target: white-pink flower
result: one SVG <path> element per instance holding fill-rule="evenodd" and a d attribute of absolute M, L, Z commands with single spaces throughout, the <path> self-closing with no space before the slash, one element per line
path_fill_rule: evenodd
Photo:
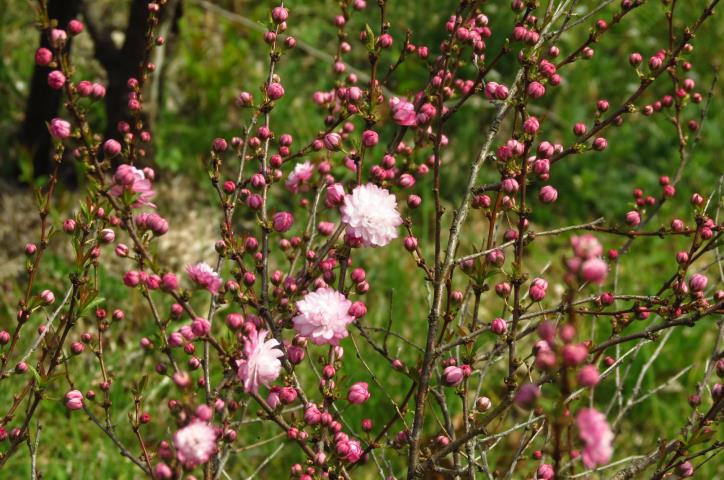
<path fill-rule="evenodd" d="M 289 175 L 285 184 L 288 190 L 295 193 L 299 190 L 301 186 L 312 177 L 314 167 L 308 160 L 303 163 L 299 163 L 295 166 L 293 171 Z"/>
<path fill-rule="evenodd" d="M 393 119 L 398 125 L 407 126 L 416 126 L 416 116 L 414 104 L 410 103 L 405 99 L 401 99 L 397 97 L 394 97 L 388 101 L 393 114 Z"/>
<path fill-rule="evenodd" d="M 218 273 L 213 270 L 211 266 L 203 262 L 201 262 L 194 265 L 187 266 L 186 270 L 191 280 L 200 287 L 206 289 L 215 295 L 218 291 L 221 285 L 222 281 Z"/>
<path fill-rule="evenodd" d="M 583 450 L 583 461 L 587 468 L 593 468 L 597 465 L 603 465 L 609 462 L 612 456 L 613 450 L 612 443 L 614 435 L 610 428 L 604 415 L 593 408 L 584 408 L 579 411 L 576 421 L 579 431 L 580 438 L 585 442 L 585 446 Z"/>
<path fill-rule="evenodd" d="M 303 299 L 295 302 L 300 314 L 293 318 L 294 327 L 300 335 L 307 338 L 317 345 L 327 344 L 338 345 L 340 340 L 348 336 L 347 325 L 354 321 L 354 317 L 348 313 L 352 304 L 342 293 L 330 288 L 322 288 L 307 294 Z"/>
<path fill-rule="evenodd" d="M 237 373 L 239 377 L 243 382 L 245 391 L 256 393 L 261 385 L 268 387 L 275 380 L 279 377 L 281 369 L 281 361 L 278 359 L 284 355 L 281 349 L 277 348 L 280 344 L 276 339 L 265 340 L 267 333 L 266 329 L 251 333 L 244 349 L 245 353 L 245 358 L 240 361 Z"/>
<path fill-rule="evenodd" d="M 216 451 L 216 430 L 204 422 L 198 421 L 194 421 L 176 432 L 173 437 L 173 441 L 176 451 L 176 455 L 179 461 L 190 468 L 206 463 Z"/>
<path fill-rule="evenodd" d="M 403 222 L 398 210 L 395 196 L 374 184 L 367 184 L 356 187 L 351 193 L 345 196 L 344 203 L 341 207 L 342 219 L 347 228 L 347 234 L 355 238 L 360 238 L 363 246 L 385 246 L 398 236 L 398 228 Z"/>
<path fill-rule="evenodd" d="M 139 194 L 132 206 L 136 208 L 144 206 L 156 207 L 150 201 L 155 195 L 151 181 L 142 170 L 127 164 L 119 165 L 113 177 L 114 185 L 110 188 L 109 193 L 112 196 L 119 197 L 123 195 L 124 191 L 128 191 Z"/>

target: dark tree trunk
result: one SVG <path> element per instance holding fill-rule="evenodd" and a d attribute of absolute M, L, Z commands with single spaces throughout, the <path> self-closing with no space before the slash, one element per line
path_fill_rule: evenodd
<path fill-rule="evenodd" d="M 18 134 L 18 138 L 21 144 L 29 149 L 32 159 L 35 177 L 51 174 L 52 169 L 52 163 L 50 159 L 52 143 L 47 127 L 47 122 L 57 116 L 62 96 L 61 91 L 51 89 L 47 83 L 47 78 L 50 68 L 36 65 L 33 71 L 29 96 L 26 105 L 25 117 Z M 49 0 L 48 9 L 49 18 L 57 20 L 59 28 L 65 28 L 68 22 L 79 14 L 80 0 Z M 72 165 L 64 164 L 60 174 L 67 180 L 75 174 Z M 40 33 L 40 47 L 50 48 L 49 42 L 44 33 Z M 69 36 L 66 49 L 70 49 L 73 36 Z"/>
<path fill-rule="evenodd" d="M 130 91 L 127 85 L 129 77 L 139 78 L 143 71 L 142 66 L 146 56 L 146 36 L 148 25 L 148 5 L 151 0 L 131 0 L 130 8 L 124 43 L 119 49 L 111 39 L 111 30 L 101 22 L 96 21 L 88 10 L 89 4 L 79 0 L 50 0 L 48 4 L 49 18 L 57 20 L 59 28 L 65 28 L 69 20 L 75 18 L 82 9 L 88 33 L 93 40 L 96 59 L 100 62 L 107 74 L 106 96 L 104 100 L 106 116 L 105 138 L 120 139 L 122 135 L 117 128 L 120 121 L 131 123 L 132 119 L 128 107 L 128 95 Z M 51 156 L 52 143 L 46 124 L 58 113 L 63 92 L 50 89 L 47 83 L 47 76 L 51 69 L 35 65 L 33 73 L 30 94 L 27 101 L 25 118 L 18 136 L 20 143 L 30 149 L 33 159 L 34 173 L 36 177 L 51 173 Z M 173 7 L 173 12 L 163 9 L 161 20 L 168 15 L 173 15 L 173 24 L 168 36 L 175 36 L 178 31 L 178 21 L 182 13 L 182 1 L 170 2 Z M 62 176 L 64 180 L 73 182 L 75 172 L 71 164 L 63 164 Z M 42 33 L 39 45 L 48 48 L 48 41 Z M 144 129 L 150 129 L 148 115 L 143 115 Z M 151 161 L 152 155 L 147 145 L 146 164 Z M 70 48 L 71 35 L 69 36 L 66 49 Z"/>

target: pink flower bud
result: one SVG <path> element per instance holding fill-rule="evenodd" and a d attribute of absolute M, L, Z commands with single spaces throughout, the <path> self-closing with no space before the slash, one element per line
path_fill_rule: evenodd
<path fill-rule="evenodd" d="M 65 406 L 70 410 L 77 410 L 82 409 L 84 404 L 83 399 L 83 395 L 80 391 L 76 390 L 72 390 L 67 392 L 65 396 Z"/>
<path fill-rule="evenodd" d="M 50 121 L 49 128 L 50 135 L 59 140 L 65 139 L 69 137 L 71 133 L 71 127 L 70 123 L 66 121 L 59 118 L 55 118 Z"/>
<path fill-rule="evenodd" d="M 285 93 L 282 85 L 276 82 L 272 82 L 267 86 L 266 93 L 270 100 L 277 100 L 283 97 Z"/>
<path fill-rule="evenodd" d="M 491 264 L 500 267 L 504 264 L 505 260 L 505 256 L 504 252 L 500 249 L 496 249 L 489 252 L 486 256 L 486 260 Z"/>
<path fill-rule="evenodd" d="M 543 288 L 538 285 L 532 285 L 529 289 L 529 294 L 532 300 L 534 301 L 539 302 L 544 299 L 544 298 L 546 294 L 546 289 Z"/>
<path fill-rule="evenodd" d="M 497 335 L 503 335 L 507 330 L 507 324 L 505 320 L 501 318 L 495 318 L 491 323 L 491 332 Z"/>
<path fill-rule="evenodd" d="M 415 184 L 416 183 L 415 179 L 412 175 L 405 173 L 400 176 L 398 183 L 402 188 L 412 188 Z"/>
<path fill-rule="evenodd" d="M 591 388 L 595 386 L 599 383 L 600 379 L 600 375 L 596 366 L 592 365 L 585 365 L 578 373 L 577 378 L 578 382 L 581 387 L 586 387 Z"/>
<path fill-rule="evenodd" d="M 575 366 L 579 365 L 584 362 L 588 354 L 588 350 L 585 345 L 581 344 L 570 344 L 564 346 L 562 350 L 562 357 L 565 364 L 569 366 Z"/>
<path fill-rule="evenodd" d="M 379 141 L 379 136 L 377 132 L 371 130 L 367 130 L 362 133 L 362 143 L 365 147 L 370 148 L 376 146 Z"/>
<path fill-rule="evenodd" d="M 608 268 L 605 262 L 599 258 L 591 258 L 584 262 L 581 267 L 581 276 L 584 281 L 601 285 L 605 280 L 608 274 Z"/>
<path fill-rule="evenodd" d="M 602 137 L 598 137 L 594 140 L 593 145 L 593 149 L 597 151 L 602 151 L 606 149 L 608 145 L 608 143 L 606 139 Z"/>
<path fill-rule="evenodd" d="M 40 297 L 45 304 L 48 305 L 53 304 L 55 301 L 55 297 L 52 291 L 48 290 L 43 290 L 40 295 Z"/>
<path fill-rule="evenodd" d="M 627 224 L 631 225 L 632 226 L 638 226 L 642 220 L 638 211 L 629 211 L 626 215 L 625 219 Z"/>
<path fill-rule="evenodd" d="M 76 224 L 75 220 L 71 219 L 66 219 L 63 223 L 63 229 L 65 233 L 70 234 L 74 233 L 76 228 Z"/>
<path fill-rule="evenodd" d="M 387 33 L 381 35 L 378 39 L 377 43 L 380 48 L 388 48 L 392 45 L 393 41 L 393 39 L 391 35 Z"/>
<path fill-rule="evenodd" d="M 292 226 L 294 222 L 294 218 L 292 214 L 288 212 L 277 212 L 273 217 L 273 227 L 276 232 L 282 233 L 288 231 Z"/>
<path fill-rule="evenodd" d="M 558 193 L 556 189 L 549 185 L 547 185 L 540 189 L 539 196 L 539 200 L 543 203 L 547 204 L 552 203 L 556 201 L 558 197 Z"/>
<path fill-rule="evenodd" d="M 191 325 L 191 329 L 194 335 L 198 337 L 202 337 L 208 335 L 211 329 L 211 325 L 209 321 L 204 318 L 198 317 L 193 320 Z"/>
<path fill-rule="evenodd" d="M 519 188 L 519 185 L 516 179 L 512 178 L 505 178 L 501 183 L 501 188 L 505 193 L 512 194 L 517 192 Z"/>
<path fill-rule="evenodd" d="M 351 386 L 348 392 L 347 398 L 349 402 L 353 404 L 358 405 L 365 403 L 371 396 L 368 390 L 368 384 L 365 382 L 357 382 Z"/>
<path fill-rule="evenodd" d="M 529 83 L 527 90 L 527 93 L 531 98 L 536 99 L 541 98 L 545 93 L 545 89 L 544 85 L 536 81 Z"/>
<path fill-rule="evenodd" d="M 700 292 L 704 290 L 708 284 L 708 280 L 706 276 L 697 273 L 691 276 L 689 280 L 689 285 L 690 289 L 694 292 Z"/>
<path fill-rule="evenodd" d="M 523 124 L 523 128 L 525 132 L 531 135 L 535 134 L 540 128 L 540 124 L 537 118 L 532 116 L 525 120 Z"/>
<path fill-rule="evenodd" d="M 36 51 L 35 56 L 35 63 L 40 66 L 46 66 L 52 62 L 53 57 L 52 53 L 49 49 L 42 47 Z"/>
<path fill-rule="evenodd" d="M 502 282 L 495 285 L 495 290 L 497 295 L 501 297 L 506 297 L 510 294 L 512 289 L 510 284 L 506 282 Z"/>
<path fill-rule="evenodd" d="M 114 157 L 119 154 L 121 150 L 121 146 L 119 142 L 113 139 L 108 139 L 103 145 L 103 149 L 106 156 L 110 158 Z"/>
<path fill-rule="evenodd" d="M 169 480 L 173 478 L 173 472 L 169 466 L 165 463 L 162 462 L 157 464 L 154 468 L 154 475 L 156 479 L 163 480 Z"/>
<path fill-rule="evenodd" d="M 52 89 L 56 90 L 60 90 L 65 85 L 66 79 L 65 75 L 61 71 L 57 70 L 52 70 L 48 75 L 48 84 Z"/>
<path fill-rule="evenodd" d="M 99 235 L 100 239 L 103 243 L 112 243 L 115 239 L 115 233 L 113 229 L 107 228 L 102 230 L 101 231 Z"/>
<path fill-rule="evenodd" d="M 409 236 L 405 238 L 404 243 L 404 248 L 411 252 L 415 251 L 418 245 L 418 242 L 416 238 L 417 237 Z"/>
<path fill-rule="evenodd" d="M 281 6 L 278 6 L 272 9 L 272 18 L 275 23 L 280 24 L 284 22 L 288 19 L 289 14 L 287 9 Z"/>
<path fill-rule="evenodd" d="M 538 468 L 536 472 L 536 480 L 552 480 L 555 476 L 555 471 L 552 465 L 546 464 L 541 464 Z"/>
<path fill-rule="evenodd" d="M 367 309 L 364 303 L 360 301 L 355 301 L 351 306 L 348 313 L 352 316 L 356 318 L 361 318 L 366 315 Z"/>
<path fill-rule="evenodd" d="M 526 383 L 519 388 L 514 397 L 514 403 L 521 408 L 528 409 L 532 408 L 535 404 L 540 395 L 540 389 L 537 385 L 530 383 Z"/>
<path fill-rule="evenodd" d="M 462 381 L 464 377 L 464 372 L 460 367 L 454 366 L 449 366 L 444 369 L 443 374 L 443 382 L 448 386 L 454 386 L 459 385 Z"/>

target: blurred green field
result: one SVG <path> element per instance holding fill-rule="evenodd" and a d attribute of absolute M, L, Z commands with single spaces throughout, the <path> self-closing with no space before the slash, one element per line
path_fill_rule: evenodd
<path fill-rule="evenodd" d="M 185 210 L 209 212 L 214 198 L 203 164 L 213 138 L 239 135 L 245 119 L 234 103 L 238 91 L 255 89 L 262 83 L 267 59 L 261 36 L 232 15 L 225 15 L 199 1 L 187 1 L 177 46 L 165 73 L 163 101 L 154 131 L 159 182 L 196 192 L 185 196 L 170 224 L 183 225 Z M 601 216 L 620 219 L 630 209 L 632 188 L 659 196 L 658 176 L 673 175 L 679 162 L 673 127 L 663 114 L 649 118 L 634 116 L 606 135 L 610 146 L 605 152 L 575 157 L 556 164 L 551 173 L 560 194 L 556 205 L 536 210 L 531 222 L 538 231 L 592 220 Z M 626 60 L 630 52 L 639 51 L 646 57 L 662 47 L 667 32 L 659 3 L 651 0 L 614 31 L 617 40 L 604 36 L 592 60 L 563 71 L 564 83 L 546 101 L 539 115 L 558 128 L 550 137 L 564 145 L 573 141 L 572 124 L 592 117 L 597 99 L 606 98 L 614 105 L 638 87 L 636 76 Z M 644 377 L 643 391 L 656 387 L 691 364 L 697 365 L 658 394 L 633 408 L 621 428 L 631 435 L 616 440 L 616 458 L 651 452 L 658 438 L 672 439 L 691 410 L 685 400 L 702 375 L 704 361 L 710 354 L 716 333 L 713 318 L 692 328 L 677 330 L 668 341 L 664 356 Z M 42 422 L 38 470 L 49 480 L 105 478 L 118 480 L 140 478 L 137 471 L 81 413 L 68 413 L 60 401 L 66 386 L 60 383 L 37 413 Z M 4 0 L 0 13 L 0 99 L 0 170 L 20 158 L 29 176 L 29 162 L 13 139 L 22 116 L 37 38 L 30 1 Z M 371 288 L 366 297 L 369 326 L 384 327 L 389 320 L 399 334 L 423 336 L 429 299 L 412 257 L 399 255 L 401 248 L 359 252 L 355 263 L 366 268 Z M 119 436 L 129 445 L 135 445 L 126 416 L 132 406 L 128 388 L 146 372 L 153 372 L 154 357 L 139 352 L 138 339 L 157 335 L 140 296 L 124 288 L 116 273 L 100 269 L 102 292 L 108 309 L 123 308 L 127 313 L 126 328 L 110 330 L 107 363 L 126 367 L 112 387 L 113 414 Z M 275 131 L 291 133 L 299 144 L 323 129 L 321 114 L 311 102 L 313 91 L 331 89 L 330 62 L 298 49 L 283 58 L 279 71 L 288 94 L 274 111 Z M 365 438 L 358 425 L 362 418 L 371 418 L 377 427 L 388 420 L 391 410 L 387 394 L 400 401 L 411 384 L 405 377 L 390 374 L 386 362 L 375 356 L 357 333 L 352 338 L 368 360 L 364 365 L 357 357 L 352 339 L 343 344 L 349 363 L 337 384 L 347 385 L 360 380 L 370 381 L 372 398 L 366 407 L 344 411 L 353 431 Z M 444 155 L 443 199 L 446 204 L 456 202 L 467 173 L 466 165 L 478 152 L 481 134 L 492 117 L 487 102 L 475 99 L 449 126 L 451 142 Z M 724 174 L 721 89 L 717 85 L 701 135 L 677 190 L 681 199 L 695 191 L 714 196 L 719 177 Z M 685 240 L 637 239 L 630 254 L 620 265 L 618 289 L 630 294 L 649 294 L 676 270 L 674 256 Z M 413 43 L 435 47 L 443 37 L 450 2 L 393 0 L 388 3 L 394 38 L 401 38 L 407 28 L 414 32 Z M 334 54 L 335 29 L 331 22 L 337 2 L 326 0 L 291 0 L 289 33 L 328 54 Z M 698 92 L 708 93 L 721 62 L 724 22 L 718 14 L 702 28 L 691 59 Z M 528 269 L 534 274 L 545 269 L 556 301 L 560 296 L 561 257 L 570 236 L 535 242 Z M 56 239 L 43 267 L 46 273 L 37 287 L 60 292 L 73 268 L 72 261 Z M 230 478 L 247 478 L 279 446 L 276 440 L 229 459 Z M 0 278 L 0 328 L 10 328 L 24 276 L 20 273 Z M 152 375 L 144 403 L 154 419 L 167 419 L 165 400 L 177 393 L 170 380 Z M 425 83 L 424 66 L 416 59 L 402 67 L 390 88 L 400 95 L 412 95 Z M 487 51 L 496 52 L 502 42 L 495 30 L 508 31 L 513 18 L 507 2 L 493 1 L 485 8 L 494 31 Z M 269 4 L 252 0 L 219 0 L 217 6 L 255 22 L 268 16 Z M 286 478 L 289 466 L 303 458 L 289 446 L 276 455 L 256 478 Z M 102 80 L 102 70 L 91 58 L 90 46 L 81 40 L 74 45 L 81 77 Z M 425 202 L 414 215 L 420 243 L 429 246 L 432 234 L 433 202 Z M 250 445 L 279 434 L 272 426 L 254 423 L 243 429 L 235 446 Z M 98 382 L 92 354 L 73 358 L 74 370 L 89 375 L 73 379 L 84 390 Z M 691 223 L 686 202 L 666 202 L 650 229 L 669 223 L 677 215 Z M 0 474 L 0 478 L 28 478 L 30 467 L 26 452 L 20 452 Z M 623 391 L 633 388 L 640 369 L 657 346 L 649 343 L 634 358 Z M 495 402 L 502 391 L 502 378 L 492 368 L 483 385 L 484 392 Z M 402 472 L 404 453 L 385 447 L 384 471 Z M 416 356 L 408 344 L 391 337 L 389 350 L 410 364 Z M 588 32 L 582 27 L 565 35 L 560 46 L 564 55 L 582 41 Z M 699 471 L 697 478 L 723 478 L 724 468 L 716 458 Z M 488 461 L 503 470 L 515 444 L 500 446 Z M 681 21 L 691 22 L 706 2 L 693 0 L 682 6 Z M 616 386 L 610 378 L 596 390 L 596 399 L 605 407 Z M 352 19 L 349 32 L 356 32 L 375 18 L 371 8 Z M 504 61 L 490 78 L 509 79 L 517 65 Z M 488 293 L 490 302 L 482 304 L 481 318 L 498 315 L 499 303 Z M 483 234 L 484 218 L 475 211 L 469 240 Z M 38 236 L 36 231 L 21 231 L 11 248 L 15 249 Z M 372 461 L 353 478 L 378 478 L 377 468 Z M 671 83 L 663 77 L 651 90 L 659 97 L 669 92 Z M 365 53 L 353 37 L 354 64 L 363 68 Z M 605 248 L 618 248 L 624 241 L 618 237 L 602 237 Z M 107 20 L 122 27 L 125 14 L 120 7 Z M 599 341 L 610 335 L 610 326 L 599 323 L 595 335 Z M 77 193 L 61 190 L 61 205 L 68 206 Z M 431 191 L 431 178 L 425 178 L 414 187 L 420 192 Z M 367 368 L 384 379 L 385 391 L 371 381 Z M 484 169 L 479 182 L 494 181 L 499 173 Z M 12 391 L 0 389 L 0 404 L 9 405 Z M 527 458 L 518 468 L 530 474 L 536 461 Z M 700 107 L 687 108 L 686 120 L 699 118 Z M 481 350 L 493 344 L 492 336 L 483 337 L 477 345 Z M 600 2 L 585 0 L 580 2 L 583 13 Z M 597 16 L 609 19 L 617 1 Z M 201 216 L 202 220 L 216 228 L 218 219 Z M 154 446 L 161 438 L 148 434 L 147 443 Z M 176 426 L 169 424 L 163 438 L 168 439 Z M 383 145 L 393 130 L 382 130 Z M 213 242 L 198 248 L 211 253 Z M 102 112 L 94 112 L 101 131 Z M 64 218 L 63 211 L 56 211 L 55 220 Z M 254 419 L 253 404 L 246 418 Z M 171 210 L 160 203 L 160 213 Z"/>

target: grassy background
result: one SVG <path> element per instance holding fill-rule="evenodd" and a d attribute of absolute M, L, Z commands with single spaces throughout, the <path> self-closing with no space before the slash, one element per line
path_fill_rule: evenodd
<path fill-rule="evenodd" d="M 177 46 L 166 73 L 164 101 L 155 130 L 160 183 L 171 184 L 169 196 L 179 203 L 171 225 L 187 224 L 184 212 L 208 212 L 211 187 L 205 180 L 203 161 L 213 137 L 239 135 L 244 118 L 233 102 L 241 89 L 255 90 L 265 74 L 266 50 L 259 34 L 238 22 L 193 2 L 186 5 Z M 678 163 L 673 127 L 662 114 L 652 118 L 628 117 L 624 125 L 608 133 L 608 151 L 572 158 L 555 165 L 552 177 L 561 195 L 551 208 L 537 208 L 532 220 L 537 231 L 605 216 L 619 219 L 631 206 L 631 190 L 637 186 L 658 197 L 658 175 L 673 175 Z M 564 83 L 540 104 L 548 117 L 543 134 L 566 145 L 573 140 L 572 123 L 591 118 L 598 98 L 608 98 L 614 106 L 637 87 L 636 76 L 625 60 L 631 51 L 640 51 L 646 58 L 664 45 L 667 33 L 659 2 L 648 2 L 598 44 L 592 60 L 563 71 Z M 653 388 L 692 363 L 696 367 L 657 395 L 633 409 L 622 428 L 628 435 L 616 441 L 617 458 L 651 451 L 657 438 L 672 438 L 690 410 L 685 400 L 702 373 L 703 360 L 709 355 L 715 332 L 711 321 L 674 333 L 661 360 L 646 374 L 643 389 Z M 80 414 L 69 414 L 61 403 L 63 384 L 50 393 L 58 402 L 44 401 L 38 417 L 42 419 L 40 469 L 47 479 L 88 478 L 137 478 L 133 466 L 118 456 L 110 442 Z M 390 318 L 398 332 L 419 338 L 424 330 L 427 295 L 412 260 L 395 249 L 360 253 L 355 263 L 367 269 L 372 289 L 367 296 L 369 325 L 384 326 Z M 0 72 L 0 166 L 24 157 L 14 142 L 14 133 L 21 119 L 36 39 L 29 1 L 9 0 L 0 13 L 0 49 L 4 52 Z M 111 329 L 107 364 L 124 366 L 111 390 L 119 436 L 132 446 L 132 434 L 126 423 L 130 383 L 153 369 L 155 357 L 139 353 L 136 347 L 141 336 L 153 337 L 155 328 L 138 295 L 124 288 L 113 271 L 100 270 L 102 291 L 109 310 L 122 306 L 127 312 L 125 327 Z M 275 111 L 275 130 L 292 133 L 296 146 L 322 128 L 320 115 L 309 99 L 316 89 L 330 89 L 329 63 L 297 50 L 284 58 L 279 71 L 288 94 Z M 466 173 L 464 166 L 476 154 L 491 113 L 486 102 L 474 100 L 450 125 L 451 144 L 444 159 L 444 202 L 455 202 Z M 722 171 L 722 112 L 718 87 L 709 114 L 678 191 L 682 200 L 695 191 L 711 194 Z M 621 264 L 619 289 L 628 293 L 648 294 L 676 269 L 672 258 L 685 241 L 637 241 L 632 254 Z M 372 382 L 372 400 L 364 407 L 344 412 L 356 432 L 361 418 L 370 417 L 379 427 L 391 414 L 387 393 L 399 402 L 410 381 L 390 373 L 385 363 L 373 356 L 364 366 L 355 356 L 350 340 L 345 345 L 349 363 L 338 383 L 345 385 L 368 377 L 367 367 L 384 379 L 385 393 Z M 413 43 L 430 45 L 433 52 L 444 35 L 443 27 L 449 8 L 444 1 L 389 1 L 392 34 L 399 40 L 407 27 L 414 31 Z M 333 0 L 290 1 L 290 34 L 331 54 L 336 34 L 330 20 L 336 9 Z M 691 59 L 698 92 L 707 93 L 720 60 L 723 23 L 717 15 L 703 27 Z M 150 446 L 169 436 L 175 428 L 167 419 L 165 400 L 177 392 L 165 378 L 152 375 L 145 402 L 156 423 L 147 433 Z M 568 237 L 538 243 L 531 249 L 530 272 L 536 272 L 551 264 L 546 274 L 555 293 L 561 275 L 560 258 Z M 73 267 L 67 254 L 56 240 L 37 289 L 50 287 L 59 292 Z M 275 441 L 230 459 L 232 478 L 246 478 L 276 447 Z M 390 89 L 402 95 L 412 94 L 425 83 L 424 67 L 417 59 L 403 66 Z M 500 34 L 511 26 L 512 14 L 503 1 L 485 8 L 494 31 L 488 50 L 495 53 L 501 44 Z M 3 277 L 0 328 L 10 328 L 22 275 Z M 267 2 L 222 0 L 215 4 L 255 21 L 267 18 Z M 82 77 L 103 80 L 103 72 L 90 58 L 91 47 L 81 36 L 75 47 Z M 74 358 L 75 381 L 85 390 L 98 382 L 92 355 Z M 377 22 L 372 8 L 350 21 L 353 64 L 364 69 L 364 52 L 354 37 L 365 22 Z M 414 215 L 422 244 L 431 237 L 432 202 L 426 202 Z M 667 202 L 651 229 L 678 215 L 691 221 L 686 202 Z M 283 453 L 272 460 L 259 478 L 279 477 L 298 457 Z M 276 434 L 274 428 L 243 427 L 237 446 L 252 444 Z M 647 344 L 634 360 L 624 390 L 631 391 L 639 370 L 656 346 Z M 17 455 L 6 468 L 13 478 L 28 477 L 28 455 Z M 565 35 L 560 46 L 564 56 L 586 37 L 585 27 Z M 694 0 L 682 7 L 679 27 L 695 18 L 705 2 Z M 417 357 L 408 345 L 391 338 L 390 349 L 409 364 Z M 487 376 L 483 389 L 495 402 L 503 387 L 494 371 Z M 670 91 L 670 82 L 662 78 L 646 97 L 648 102 Z M 480 316 L 488 318 L 499 313 L 501 303 L 488 296 Z M 504 61 L 491 78 L 509 79 L 517 65 Z M 491 465 L 506 468 L 507 444 L 490 457 Z M 399 472 L 404 459 L 399 451 L 384 450 L 395 472 Z M 615 386 L 609 379 L 596 392 L 604 406 Z M 475 211 L 469 241 L 481 233 L 484 219 Z M 74 192 L 62 192 L 57 220 L 75 196 Z M 120 6 L 106 18 L 122 28 L 125 14 Z M 700 474 L 703 479 L 723 474 L 713 461 Z M 21 231 L 13 249 L 36 236 L 36 230 Z M 599 323 L 596 338 L 607 338 L 611 328 Z M 531 459 L 521 462 L 521 477 L 535 467 Z M 606 249 L 621 245 L 619 238 L 603 238 Z M 174 198 L 174 188 L 190 189 L 195 194 Z M 498 176 L 492 168 L 481 173 L 483 183 Z M 699 118 L 699 107 L 687 108 L 686 119 Z M 376 474 L 371 465 L 357 472 L 360 478 Z M 415 190 L 430 191 L 429 178 L 421 180 Z M 6 405 L 12 393 L 2 389 L 0 399 Z M 354 336 L 363 353 L 369 351 L 361 337 Z M 614 7 L 608 7 L 598 17 L 609 19 Z M 582 1 L 581 13 L 598 2 Z M 207 240 L 198 250 L 209 252 L 213 244 Z M 492 337 L 480 340 L 481 349 L 491 344 Z M 382 130 L 383 143 L 392 134 L 390 129 Z M 161 213 L 168 215 L 172 207 L 161 205 Z M 100 131 L 102 112 L 96 112 Z"/>

